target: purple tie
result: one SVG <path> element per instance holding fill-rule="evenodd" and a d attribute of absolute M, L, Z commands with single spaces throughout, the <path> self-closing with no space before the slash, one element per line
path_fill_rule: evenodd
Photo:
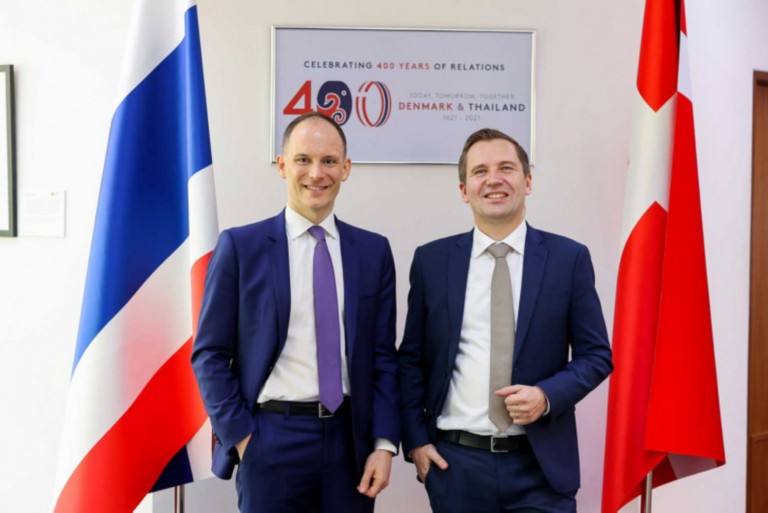
<path fill-rule="evenodd" d="M 317 350 L 318 373 L 320 401 L 330 412 L 335 412 L 343 401 L 343 395 L 341 379 L 340 335 L 338 300 L 333 267 L 325 236 L 325 230 L 320 226 L 315 225 L 308 229 L 317 242 L 314 252 L 313 265 L 313 287 Z"/>

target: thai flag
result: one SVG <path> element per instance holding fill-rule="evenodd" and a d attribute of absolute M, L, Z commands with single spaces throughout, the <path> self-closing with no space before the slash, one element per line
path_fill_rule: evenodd
<path fill-rule="evenodd" d="M 119 104 L 113 117 L 97 211 L 67 407 L 55 494 L 55 512 L 131 512 L 150 491 L 210 476 L 211 431 L 189 361 L 206 268 L 218 231 L 197 12 L 194 2 L 177 0 L 139 0 L 135 8 Z"/>

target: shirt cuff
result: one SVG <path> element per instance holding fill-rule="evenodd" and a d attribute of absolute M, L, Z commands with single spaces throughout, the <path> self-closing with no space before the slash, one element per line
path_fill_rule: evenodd
<path fill-rule="evenodd" d="M 546 408 L 542 415 L 543 416 L 547 416 L 550 412 L 550 403 L 548 398 L 545 392 L 539 387 L 536 387 L 541 391 L 545 398 L 546 404 Z"/>
<path fill-rule="evenodd" d="M 394 455 L 398 455 L 398 448 L 390 441 L 386 439 L 380 438 L 375 439 L 375 447 L 374 445 L 375 450 L 385 450 L 392 453 Z"/>

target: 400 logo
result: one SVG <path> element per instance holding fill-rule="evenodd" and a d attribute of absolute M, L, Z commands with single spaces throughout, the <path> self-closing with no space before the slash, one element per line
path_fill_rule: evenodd
<path fill-rule="evenodd" d="M 316 99 L 316 110 L 330 117 L 340 125 L 344 125 L 352 117 L 353 105 L 355 115 L 362 125 L 370 127 L 378 127 L 384 125 L 389 119 L 392 108 L 391 94 L 385 83 L 378 81 L 368 81 L 361 84 L 358 89 L 353 101 L 352 92 L 345 82 L 339 81 L 326 81 L 319 88 Z M 306 80 L 283 109 L 283 115 L 300 115 L 312 111 L 312 80 Z"/>

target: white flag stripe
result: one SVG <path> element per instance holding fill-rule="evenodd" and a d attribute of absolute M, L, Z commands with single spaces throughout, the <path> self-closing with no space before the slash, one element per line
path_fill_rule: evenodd
<path fill-rule="evenodd" d="M 208 417 L 204 424 L 187 445 L 187 449 L 189 461 L 193 478 L 196 481 L 214 476 L 211 470 L 212 456 L 212 426 Z"/>
<path fill-rule="evenodd" d="M 191 307 L 179 308 L 175 303 L 167 301 L 168 291 L 173 291 L 180 298 L 189 298 L 191 294 L 188 238 L 150 277 L 124 307 L 98 334 L 83 355 L 71 379 L 63 431 L 63 445 L 60 457 L 54 496 L 58 497 L 65 483 L 82 459 L 129 408 L 152 377 L 191 336 Z"/>
<path fill-rule="evenodd" d="M 218 236 L 218 225 L 213 170 L 212 166 L 208 166 L 193 175 L 188 182 L 191 262 L 195 262 L 200 258 L 213 250 Z"/>
<path fill-rule="evenodd" d="M 668 209 L 669 185 L 672 151 L 673 125 L 676 101 L 674 96 L 656 112 L 652 110 L 638 92 L 636 99 L 633 130 L 626 184 L 623 228 L 621 246 L 624 247 L 631 231 L 648 208 L 655 202 L 659 203 L 664 209 Z"/>
<path fill-rule="evenodd" d="M 680 34 L 680 48 L 678 72 L 678 91 L 689 99 L 691 99 L 691 85 L 689 69 L 688 54 L 688 43 L 686 34 L 682 32 Z"/>
<path fill-rule="evenodd" d="M 698 473 L 713 469 L 717 467 L 717 462 L 713 459 L 670 453 L 668 458 L 677 479 L 679 479 Z"/>
<path fill-rule="evenodd" d="M 127 52 L 117 98 L 120 102 L 181 43 L 185 34 L 185 12 L 196 3 L 192 0 L 153 0 L 139 2 L 133 12 L 133 17 L 127 45 Z"/>

